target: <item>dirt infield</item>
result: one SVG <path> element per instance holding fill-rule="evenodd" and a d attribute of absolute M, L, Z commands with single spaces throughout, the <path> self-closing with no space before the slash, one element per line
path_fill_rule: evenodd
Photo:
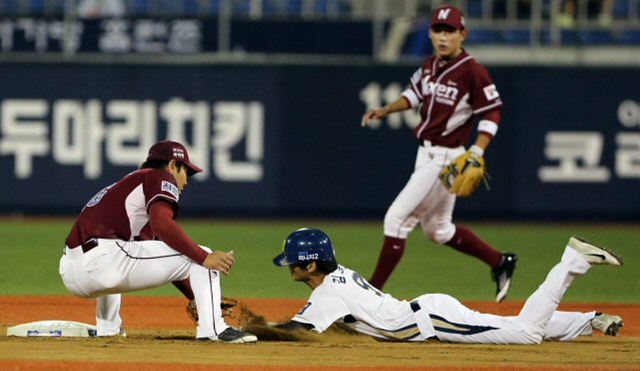
<path fill-rule="evenodd" d="M 368 337 L 338 332 L 312 336 L 297 342 L 262 341 L 254 345 L 231 345 L 216 343 L 203 343 L 192 341 L 196 330 L 185 312 L 186 299 L 125 296 L 123 300 L 122 315 L 128 336 L 104 339 L 18 338 L 6 336 L 5 328 L 20 323 L 43 320 L 71 320 L 89 323 L 94 323 L 95 302 L 68 296 L 0 296 L 0 369 L 39 369 L 62 370 L 72 369 L 95 370 L 101 369 L 120 370 L 202 370 L 207 369 L 244 370 L 257 368 L 266 370 L 343 369 L 355 370 L 377 368 L 402 370 L 419 368 L 458 369 L 511 369 L 518 368 L 595 370 L 608 369 L 640 370 L 640 304 L 603 304 L 571 303 L 560 305 L 562 310 L 600 311 L 619 314 L 626 320 L 620 337 L 606 337 L 599 334 L 569 342 L 547 342 L 541 345 L 522 345 L 512 346 L 448 344 L 439 342 L 413 343 L 380 342 Z M 242 299 L 243 303 L 272 322 L 290 318 L 305 301 L 291 299 Z M 508 315 L 516 314 L 523 302 L 508 302 L 499 304 L 484 302 L 465 302 L 469 307 L 486 312 Z M 238 309 L 234 315 L 236 323 L 240 316 Z"/>

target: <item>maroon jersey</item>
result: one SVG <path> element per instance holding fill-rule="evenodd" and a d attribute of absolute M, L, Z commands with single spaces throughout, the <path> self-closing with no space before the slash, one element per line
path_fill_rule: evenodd
<path fill-rule="evenodd" d="M 163 169 L 142 169 L 129 174 L 116 183 L 101 190 L 86 204 L 66 239 L 66 246 L 73 248 L 93 238 L 119 239 L 127 241 L 132 240 L 150 240 L 156 238 L 149 224 L 148 210 L 152 203 L 162 200 L 168 202 L 173 206 L 176 216 L 178 211 L 179 191 L 174 176 Z"/>
<path fill-rule="evenodd" d="M 433 144 L 452 148 L 465 145 L 468 139 L 471 129 L 474 115 L 483 115 L 488 112 L 500 109 L 502 105 L 499 94 L 487 70 L 464 51 L 456 58 L 447 62 L 440 60 L 435 56 L 429 57 L 410 79 L 411 85 L 402 95 L 414 107 L 420 105 L 421 121 L 414 131 L 415 136 L 420 140 L 430 140 Z M 479 130 L 491 136 L 495 135 L 498 122 L 480 122 Z"/>

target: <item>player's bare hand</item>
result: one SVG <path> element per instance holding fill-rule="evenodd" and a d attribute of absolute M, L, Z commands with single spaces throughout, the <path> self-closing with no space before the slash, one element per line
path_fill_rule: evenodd
<path fill-rule="evenodd" d="M 221 272 L 228 276 L 230 268 L 235 264 L 235 259 L 232 251 L 228 252 L 219 251 L 215 251 L 209 254 L 203 263 L 203 265 L 205 268 L 217 270 Z"/>
<path fill-rule="evenodd" d="M 367 111 L 363 116 L 361 122 L 361 127 L 363 127 L 367 126 L 370 120 L 378 119 L 382 119 L 388 115 L 388 110 L 384 107 L 380 108 L 379 106 L 378 108 L 374 108 Z"/>

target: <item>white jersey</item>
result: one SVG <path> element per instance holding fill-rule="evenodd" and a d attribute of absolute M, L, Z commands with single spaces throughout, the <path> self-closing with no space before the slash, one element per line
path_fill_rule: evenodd
<path fill-rule="evenodd" d="M 315 331 L 323 332 L 333 323 L 340 320 L 357 331 L 368 335 L 386 339 L 418 341 L 424 341 L 425 337 L 421 334 L 409 302 L 398 300 L 388 294 L 382 293 L 369 284 L 364 278 L 354 271 L 339 265 L 336 270 L 326 276 L 322 284 L 314 290 L 305 306 L 293 317 L 293 321 L 313 325 Z"/>
<path fill-rule="evenodd" d="M 415 299 L 412 303 L 398 300 L 375 289 L 356 272 L 342 266 L 325 277 L 323 283 L 313 291 L 307 303 L 291 320 L 312 325 L 316 331 L 323 332 L 333 323 L 340 320 L 357 331 L 368 335 L 386 339 L 410 341 L 423 341 L 433 337 L 443 341 L 459 343 L 510 344 L 530 344 L 539 343 L 546 339 L 566 341 L 582 335 L 590 335 L 593 330 L 591 322 L 596 313 L 564 312 L 556 311 L 559 302 L 575 277 L 586 273 L 591 266 L 580 253 L 567 246 L 560 262 L 551 270 L 546 279 L 528 299 L 518 316 L 501 316 L 477 312 L 466 307 L 453 297 L 443 294 L 425 294 Z"/>

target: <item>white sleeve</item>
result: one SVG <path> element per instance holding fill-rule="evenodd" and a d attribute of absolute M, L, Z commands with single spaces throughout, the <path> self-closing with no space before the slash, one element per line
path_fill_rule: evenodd
<path fill-rule="evenodd" d="M 339 293 L 337 292 L 336 288 L 330 285 L 323 284 L 314 290 L 306 304 L 292 319 L 294 321 L 313 325 L 315 330 L 319 332 L 323 332 L 336 321 L 345 316 L 350 314 L 346 304 Z"/>
<path fill-rule="evenodd" d="M 417 107 L 420 103 L 420 101 L 421 101 L 412 88 L 407 88 L 402 94 L 402 96 L 406 98 L 409 102 L 411 107 L 413 108 Z"/>
<path fill-rule="evenodd" d="M 422 102 L 423 98 L 423 93 L 421 89 L 422 72 L 422 68 L 418 68 L 413 74 L 410 79 L 410 87 L 405 90 L 402 94 L 409 102 L 412 108 L 416 107 Z"/>

